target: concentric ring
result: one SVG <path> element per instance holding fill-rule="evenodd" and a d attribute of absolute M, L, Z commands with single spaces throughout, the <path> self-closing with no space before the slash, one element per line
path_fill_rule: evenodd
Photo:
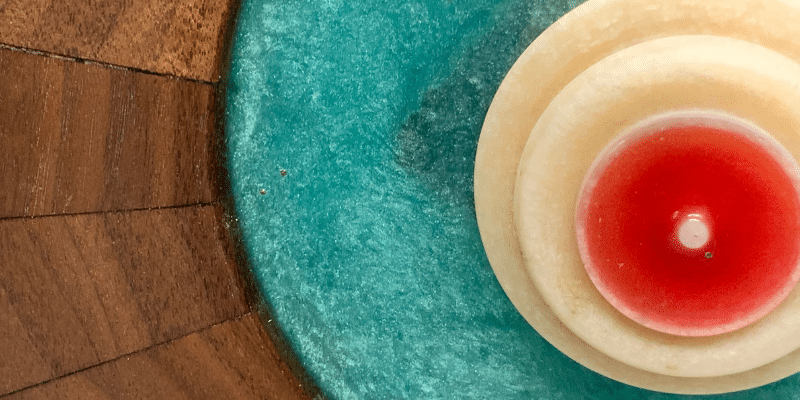
<path fill-rule="evenodd" d="M 800 168 L 792 155 L 764 130 L 736 116 L 705 110 L 681 110 L 653 116 L 618 134 L 595 159 L 581 186 L 576 212 L 576 232 L 582 261 L 594 285 L 617 310 L 638 323 L 660 332 L 685 336 L 708 336 L 731 332 L 758 320 L 776 307 L 793 289 L 800 274 Z"/>
<path fill-rule="evenodd" d="M 540 36 L 521 57 L 509 73 L 497 94 L 485 122 L 476 159 L 476 209 L 484 245 L 495 273 L 514 304 L 539 333 L 563 352 L 587 367 L 615 379 L 648 389 L 681 393 L 718 393 L 758 386 L 797 372 L 800 361 L 797 351 L 757 368 L 735 372 L 715 371 L 711 378 L 701 370 L 686 368 L 683 373 L 694 377 L 682 377 L 650 372 L 610 358 L 574 335 L 573 331 L 564 326 L 541 297 L 539 289 L 526 274 L 513 220 L 512 203 L 516 170 L 525 142 L 536 137 L 530 133 L 544 110 L 561 90 L 580 73 L 606 56 L 633 45 L 661 37 L 701 34 L 737 38 L 756 44 L 760 43 L 793 60 L 800 60 L 800 46 L 792 42 L 800 13 L 797 8 L 780 1 L 736 1 L 710 4 L 705 2 L 662 3 L 653 1 L 633 2 L 617 1 L 590 1 L 567 15 Z M 664 364 L 664 369 L 679 369 L 680 366 Z"/>

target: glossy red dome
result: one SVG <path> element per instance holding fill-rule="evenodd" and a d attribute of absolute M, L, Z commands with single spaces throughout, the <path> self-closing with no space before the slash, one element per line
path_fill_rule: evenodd
<path fill-rule="evenodd" d="M 738 329 L 764 316 L 787 296 L 798 280 L 798 256 L 800 252 L 800 203 L 795 174 L 767 143 L 733 130 L 698 125 L 670 127 L 643 135 L 634 135 L 618 145 L 592 170 L 579 200 L 577 218 L 579 244 L 586 269 L 598 289 L 623 314 L 646 326 L 667 333 L 692 336 L 706 336 Z"/>

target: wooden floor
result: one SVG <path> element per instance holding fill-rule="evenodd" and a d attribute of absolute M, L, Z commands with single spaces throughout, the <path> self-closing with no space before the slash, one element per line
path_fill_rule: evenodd
<path fill-rule="evenodd" d="M 253 310 L 222 211 L 221 181 L 215 156 L 217 89 L 232 19 L 237 7 L 235 0 L 104 0 L 100 1 L 2 0 L 0 7 L 0 399 L 310 399 Z"/>

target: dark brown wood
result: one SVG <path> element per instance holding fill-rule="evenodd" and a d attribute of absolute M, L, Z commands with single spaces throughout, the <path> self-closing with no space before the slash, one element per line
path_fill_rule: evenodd
<path fill-rule="evenodd" d="M 0 315 L 4 322 L 0 335 L 0 394 L 5 393 L 82 369 L 179 337 L 249 312 L 239 278 L 219 222 L 221 212 L 217 206 L 206 206 L 158 210 L 4 220 L 0 222 Z"/>
<path fill-rule="evenodd" d="M 299 384 L 281 360 L 257 318 L 251 314 L 241 319 L 223 323 L 163 345 L 158 346 L 34 387 L 9 395 L 8 400 L 39 399 L 122 399 L 255 399 L 300 400 L 308 399 Z"/>
<path fill-rule="evenodd" d="M 238 0 L 95 0 L 83 1 L 37 0 L 0 0 L 0 188 L 0 362 L 0 397 L 18 399 L 308 399 L 256 316 L 248 313 L 245 288 L 237 273 L 220 207 L 216 205 L 218 179 L 213 157 L 215 89 L 209 82 L 217 82 Z"/>
<path fill-rule="evenodd" d="M 215 200 L 213 154 L 215 90 L 212 85 L 35 55 L 7 49 L 0 50 L 0 132 L 0 217 L 46 215 L 148 208 L 211 202 Z"/>
<path fill-rule="evenodd" d="M 112 0 L 65 1 L 61 0 L 3 0 L 0 4 L 0 43 L 25 48 L 50 52 L 62 55 L 211 82 L 218 80 L 220 60 L 226 43 L 225 27 L 230 17 L 232 0 Z"/>

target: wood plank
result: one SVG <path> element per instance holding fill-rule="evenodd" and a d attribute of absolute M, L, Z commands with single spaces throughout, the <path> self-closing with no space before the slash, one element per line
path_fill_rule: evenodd
<path fill-rule="evenodd" d="M 212 85 L 174 79 L 120 69 L 33 55 L 7 49 L 0 49 L 0 128 L 0 185 L 4 190 L 0 197 L 0 217 L 45 215 L 148 208 L 212 202 L 216 198 L 213 154 L 215 91 Z"/>
<path fill-rule="evenodd" d="M 218 81 L 219 65 L 227 42 L 226 38 L 233 9 L 231 0 L 119 0 L 115 1 L 3 0 L 0 4 L 0 43 L 80 58 L 205 81 Z"/>
<path fill-rule="evenodd" d="M 171 342 L 34 387 L 9 395 L 8 400 L 41 399 L 200 399 L 254 399 L 305 400 L 309 399 L 298 382 L 281 360 L 276 349 L 254 314 L 250 314 L 241 319 L 226 322 Z"/>
<path fill-rule="evenodd" d="M 249 312 L 241 282 L 222 226 L 220 206 L 198 206 L 158 210 L 4 220 L 0 222 L 0 313 L 5 325 L 0 331 L 0 393 L 6 393 L 91 366 L 147 347 L 183 336 L 195 331 Z"/>

